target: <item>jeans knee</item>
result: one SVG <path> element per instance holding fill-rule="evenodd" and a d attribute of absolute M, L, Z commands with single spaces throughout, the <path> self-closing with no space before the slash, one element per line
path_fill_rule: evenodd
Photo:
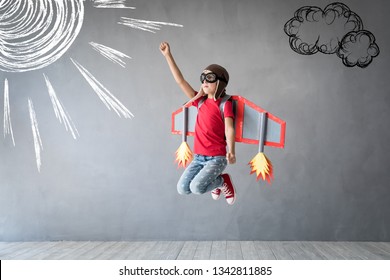
<path fill-rule="evenodd" d="M 191 192 L 188 187 L 183 184 L 180 184 L 180 182 L 177 186 L 177 190 L 180 195 L 187 195 L 191 193 Z"/>
<path fill-rule="evenodd" d="M 206 188 L 200 183 L 196 181 L 193 181 L 190 185 L 190 189 L 193 194 L 197 194 L 200 195 L 205 193 L 206 192 Z"/>

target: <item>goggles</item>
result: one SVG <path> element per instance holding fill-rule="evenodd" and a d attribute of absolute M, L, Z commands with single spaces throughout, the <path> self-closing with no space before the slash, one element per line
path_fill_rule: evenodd
<path fill-rule="evenodd" d="M 226 83 L 226 80 L 222 78 L 217 76 L 215 73 L 210 72 L 208 73 L 202 73 L 200 77 L 200 80 L 202 84 L 205 80 L 209 83 L 213 83 L 217 82 L 217 80 L 225 81 Z"/>

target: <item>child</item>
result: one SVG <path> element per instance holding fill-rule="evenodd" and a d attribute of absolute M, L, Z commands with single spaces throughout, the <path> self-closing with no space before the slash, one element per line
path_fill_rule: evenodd
<path fill-rule="evenodd" d="M 207 67 L 202 73 L 200 78 L 202 84 L 198 93 L 193 89 L 184 78 L 175 61 L 171 53 L 169 44 L 165 42 L 160 44 L 160 51 L 165 57 L 174 78 L 181 89 L 190 99 L 187 104 L 191 103 L 198 108 L 198 113 L 195 127 L 194 148 L 195 155 L 193 160 L 185 170 L 178 183 L 177 187 L 179 194 L 202 194 L 211 191 L 212 199 L 217 200 L 222 192 L 225 196 L 227 203 L 231 205 L 235 202 L 235 190 L 230 177 L 228 174 L 221 174 L 226 167 L 227 163 L 232 164 L 236 163 L 235 150 L 235 135 L 233 123 L 234 116 L 232 102 L 227 100 L 224 107 L 223 120 L 219 106 L 222 98 L 226 93 L 225 89 L 228 83 L 229 75 L 227 71 L 221 66 L 214 64 Z M 228 146 L 228 152 L 226 152 L 226 146 Z"/>

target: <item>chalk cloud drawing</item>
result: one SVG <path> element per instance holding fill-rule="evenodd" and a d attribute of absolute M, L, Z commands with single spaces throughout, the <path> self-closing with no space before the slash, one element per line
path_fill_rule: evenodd
<path fill-rule="evenodd" d="M 26 72 L 41 69 L 53 63 L 63 56 L 73 44 L 82 28 L 84 17 L 84 0 L 0 0 L 0 72 Z M 135 117 L 117 98 L 82 65 L 74 59 L 70 58 L 71 62 L 88 83 L 102 102 L 109 110 L 113 110 L 119 117 L 130 118 Z M 79 133 L 69 114 L 57 95 L 55 89 L 47 75 L 43 74 L 44 79 L 54 111 L 56 118 L 75 139 L 79 138 Z M 42 163 L 41 154 L 43 147 L 38 125 L 38 119 L 34 108 L 32 99 L 28 97 L 28 105 L 34 143 L 34 147 L 38 172 L 40 172 Z M 182 25 L 173 23 L 143 20 L 123 17 L 118 24 L 128 26 L 140 30 L 155 33 L 163 26 L 183 27 Z M 122 67 L 126 68 L 126 60 L 132 57 L 110 47 L 94 42 L 90 42 L 91 47 L 105 58 Z M 15 141 L 12 128 L 9 83 L 6 77 L 4 83 L 4 123 L 3 127 L 4 137 L 10 136 L 15 147 Z M 129 6 L 126 0 L 87 0 L 92 3 L 94 8 L 106 8 L 135 10 L 135 7 Z"/>
<path fill-rule="evenodd" d="M 348 67 L 352 67 L 357 66 L 363 68 L 367 67 L 372 61 L 374 57 L 379 56 L 379 48 L 375 41 L 375 37 L 370 31 L 364 30 L 363 23 L 360 17 L 355 13 L 349 9 L 349 7 L 342 3 L 337 2 L 327 5 L 323 11 L 320 7 L 310 6 L 304 6 L 297 10 L 292 18 L 284 25 L 284 31 L 289 37 L 290 48 L 301 55 L 312 55 L 318 52 L 325 54 L 335 54 L 342 59 L 343 64 Z"/>

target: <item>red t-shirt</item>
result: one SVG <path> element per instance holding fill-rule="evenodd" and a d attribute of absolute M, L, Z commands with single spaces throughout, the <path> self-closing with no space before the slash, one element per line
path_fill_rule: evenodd
<path fill-rule="evenodd" d="M 221 98 L 215 101 L 213 98 L 206 98 L 200 108 L 199 107 L 195 126 L 194 149 L 194 153 L 206 156 L 225 156 L 226 152 L 225 127 L 219 106 L 221 102 Z M 225 102 L 224 111 L 224 118 L 229 117 L 234 118 L 232 102 L 229 100 Z M 192 105 L 198 107 L 199 102 L 204 98 L 200 98 L 195 100 Z"/>

